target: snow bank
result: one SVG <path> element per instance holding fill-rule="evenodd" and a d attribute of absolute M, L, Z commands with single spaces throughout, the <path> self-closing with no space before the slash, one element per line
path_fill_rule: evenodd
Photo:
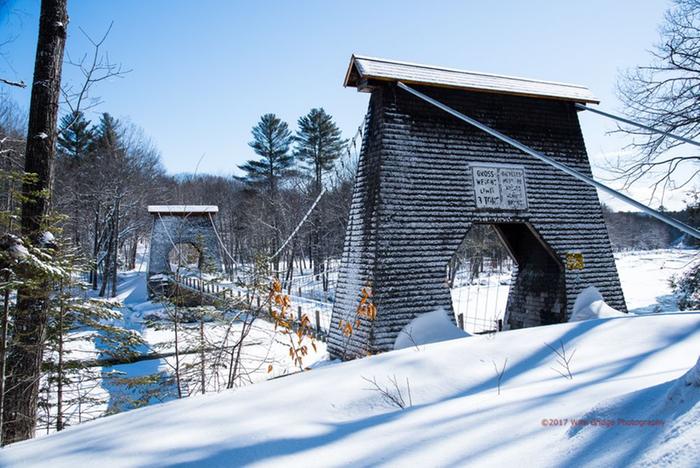
<path fill-rule="evenodd" d="M 551 459 L 563 464 L 568 459 L 570 465 L 619 466 L 682 466 L 695 467 L 700 466 L 700 382 L 700 358 L 697 363 L 685 374 L 679 378 L 605 401 L 579 419 L 573 420 L 567 433 L 567 438 L 552 455 Z"/>
<path fill-rule="evenodd" d="M 455 326 L 444 309 L 441 308 L 434 311 L 419 315 L 403 328 L 396 339 L 393 350 L 396 350 L 465 337 L 469 336 L 469 334 Z"/>
<path fill-rule="evenodd" d="M 612 397 L 631 402 L 629 407 L 641 408 L 658 397 L 664 400 L 674 381 L 695 364 L 700 340 L 700 313 L 628 316 L 613 320 L 595 320 L 508 331 L 489 336 L 474 336 L 467 340 L 453 340 L 422 347 L 420 352 L 392 352 L 305 372 L 222 393 L 184 399 L 95 420 L 40 439 L 15 444 L 0 450 L 0 467 L 155 466 L 407 466 L 520 466 L 524 461 L 533 466 L 628 466 L 631 460 L 650 462 L 670 456 L 678 467 L 697 466 L 697 446 L 684 452 L 681 444 L 692 442 L 700 425 L 696 405 L 689 401 L 665 407 L 663 418 L 674 418 L 662 434 L 652 427 L 634 427 L 623 437 L 615 437 L 612 429 L 592 428 L 577 435 L 567 435 L 568 426 L 549 424 L 554 421 L 578 419 L 596 403 Z M 392 378 L 405 395 L 409 381 L 413 407 L 402 410 L 387 405 L 377 391 L 368 389 L 367 379 L 375 379 L 382 388 L 390 387 Z M 557 357 L 543 344 L 560 342 L 576 352 L 572 361 L 573 381 L 562 377 L 553 370 Z M 500 368 L 508 358 L 498 394 L 494 362 Z M 611 417 L 635 418 L 633 412 L 617 406 Z M 678 446 L 671 447 L 674 428 L 679 430 Z M 630 391 L 645 389 L 631 397 Z"/>
<path fill-rule="evenodd" d="M 589 286 L 580 292 L 575 301 L 572 314 L 569 320 L 571 322 L 593 319 L 618 317 L 627 315 L 611 307 L 605 303 L 603 297 L 595 286 Z"/>
<path fill-rule="evenodd" d="M 681 275 L 690 268 L 698 254 L 698 250 L 660 249 L 661 250 L 621 252 L 615 254 L 616 262 L 628 310 L 636 315 L 663 312 L 678 312 L 678 300 L 671 286 L 671 279 L 677 275 Z"/>
<path fill-rule="evenodd" d="M 153 274 L 155 275 L 151 275 L 148 279 L 150 281 L 169 281 L 169 276 L 165 274 Z"/>
<path fill-rule="evenodd" d="M 670 402 L 682 403 L 682 402 L 695 400 L 697 403 L 700 399 L 700 356 L 695 365 L 685 374 L 675 382 L 673 386 L 669 391 L 667 398 Z"/>

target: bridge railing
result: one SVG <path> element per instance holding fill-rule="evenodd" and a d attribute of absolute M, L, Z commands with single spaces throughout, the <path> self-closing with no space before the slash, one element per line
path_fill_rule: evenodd
<path fill-rule="evenodd" d="M 179 286 L 199 294 L 205 302 L 215 303 L 217 301 L 236 298 L 259 307 L 263 304 L 267 298 L 253 292 L 232 282 L 223 283 L 194 276 L 186 276 L 175 273 L 171 276 L 171 280 Z M 324 341 L 330 329 L 331 316 L 333 303 L 314 299 L 304 295 L 303 291 L 299 288 L 299 295 L 289 294 L 295 318 L 295 322 L 299 323 L 304 313 L 308 316 L 319 338 Z"/>

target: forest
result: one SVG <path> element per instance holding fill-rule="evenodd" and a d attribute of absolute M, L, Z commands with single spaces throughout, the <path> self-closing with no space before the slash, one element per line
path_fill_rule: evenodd
<path fill-rule="evenodd" d="M 82 112 L 65 114 L 60 120 L 52 204 L 55 214 L 54 233 L 77 249 L 90 264 L 89 281 L 101 296 L 114 295 L 117 270 L 135 268 L 137 250 L 150 236 L 153 218 L 146 210 L 148 205 L 216 205 L 220 209 L 214 221 L 231 257 L 223 258 L 229 269 L 231 261 L 249 263 L 258 255 L 272 255 L 289 235 L 323 189 L 324 193 L 312 216 L 277 260 L 277 268 L 307 262 L 319 273 L 328 259 L 340 257 L 362 129 L 350 139 L 343 139 L 331 116 L 318 107 L 299 119 L 299 130 L 293 134 L 287 124 L 273 114 L 265 114 L 252 129 L 250 146 L 258 157 L 240 166 L 239 177 L 193 173 L 170 175 L 165 172 L 157 149 L 142 129 L 131 123 L 122 123 L 106 112 L 95 122 L 88 121 Z M 14 232 L 20 200 L 26 114 L 6 98 L 0 102 L 0 133 L 4 176 L 2 181 L 3 233 Z"/>

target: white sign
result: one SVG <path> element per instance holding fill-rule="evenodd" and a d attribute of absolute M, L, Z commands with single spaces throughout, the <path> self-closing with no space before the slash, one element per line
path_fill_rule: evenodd
<path fill-rule="evenodd" d="M 520 166 L 479 164 L 472 167 L 476 205 L 477 209 L 486 209 L 515 211 L 528 210 L 525 180 L 525 169 Z"/>

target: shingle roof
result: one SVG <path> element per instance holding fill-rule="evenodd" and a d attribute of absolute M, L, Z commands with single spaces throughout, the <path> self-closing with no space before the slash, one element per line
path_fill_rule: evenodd
<path fill-rule="evenodd" d="M 475 72 L 384 59 L 353 55 L 344 82 L 344 86 L 356 87 L 362 91 L 367 80 L 392 81 L 400 81 L 410 84 L 417 84 L 503 94 L 511 94 L 563 100 L 585 103 L 599 103 L 598 99 L 586 87 L 578 85 Z"/>
<path fill-rule="evenodd" d="M 148 205 L 148 213 L 175 214 L 193 214 L 214 213 L 218 213 L 218 206 L 212 205 Z"/>

